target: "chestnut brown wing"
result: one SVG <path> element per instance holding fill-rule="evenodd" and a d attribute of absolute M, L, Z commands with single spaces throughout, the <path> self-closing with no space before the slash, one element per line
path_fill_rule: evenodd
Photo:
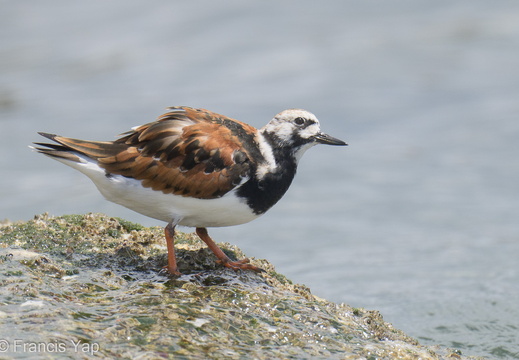
<path fill-rule="evenodd" d="M 108 173 L 121 175 L 142 181 L 143 186 L 167 193 L 205 199 L 221 197 L 249 176 L 251 163 L 248 154 L 240 143 L 239 134 L 246 133 L 253 137 L 257 130 L 251 126 L 206 110 L 178 107 L 161 116 L 157 121 L 137 127 L 126 133 L 119 139 L 113 142 L 100 142 L 86 141 L 55 136 L 52 140 L 95 159 Z"/>

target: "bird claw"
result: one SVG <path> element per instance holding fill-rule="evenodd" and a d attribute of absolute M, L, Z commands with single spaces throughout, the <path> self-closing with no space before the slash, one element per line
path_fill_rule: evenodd
<path fill-rule="evenodd" d="M 167 265 L 161 269 L 161 272 L 166 272 L 170 275 L 174 276 L 179 277 L 183 275 L 182 273 L 177 270 L 179 269 L 172 269 Z"/>
<path fill-rule="evenodd" d="M 217 260 L 216 263 L 220 264 L 235 271 L 242 270 L 250 270 L 254 271 L 258 273 L 265 272 L 265 270 L 263 269 L 250 264 L 250 259 L 246 258 L 243 258 L 245 259 L 234 261 L 228 260 Z"/>

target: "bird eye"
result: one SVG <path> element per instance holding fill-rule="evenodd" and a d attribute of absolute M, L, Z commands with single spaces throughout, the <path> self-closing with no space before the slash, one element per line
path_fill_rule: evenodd
<path fill-rule="evenodd" d="M 294 119 L 295 124 L 299 125 L 303 125 L 305 123 L 305 119 L 301 117 L 298 117 Z"/>

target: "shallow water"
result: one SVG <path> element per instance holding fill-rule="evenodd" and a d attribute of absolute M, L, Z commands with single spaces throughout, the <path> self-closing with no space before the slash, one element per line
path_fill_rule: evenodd
<path fill-rule="evenodd" d="M 361 0 L 329 2 L 325 8 L 309 1 L 264 5 L 234 1 L 223 5 L 207 1 L 194 4 L 157 1 L 152 3 L 102 2 L 2 2 L 0 14 L 0 126 L 3 135 L 0 147 L 0 218 L 25 219 L 46 211 L 52 214 L 102 212 L 151 225 L 161 224 L 104 201 L 90 182 L 79 173 L 29 151 L 26 145 L 39 140 L 36 130 L 83 138 L 104 140 L 155 117 L 168 105 L 204 107 L 260 127 L 283 108 L 302 107 L 314 112 L 321 120 L 323 130 L 350 143 L 349 148 L 316 147 L 305 154 L 295 181 L 285 198 L 264 217 L 243 226 L 210 230 L 216 240 L 236 243 L 250 256 L 269 259 L 282 274 L 311 288 L 315 294 L 330 300 L 382 311 L 385 319 L 426 344 L 454 346 L 466 354 L 519 359 L 517 340 L 519 321 L 518 297 L 519 211 L 518 114 L 519 76 L 519 4 L 512 1 L 395 1 L 388 3 Z"/>

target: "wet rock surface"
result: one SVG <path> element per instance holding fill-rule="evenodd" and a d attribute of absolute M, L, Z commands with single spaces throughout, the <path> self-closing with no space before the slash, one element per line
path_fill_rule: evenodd
<path fill-rule="evenodd" d="M 184 275 L 175 279 L 161 270 L 166 263 L 166 249 L 162 228 L 145 228 L 137 224 L 99 214 L 56 216 L 41 215 L 28 222 L 0 225 L 0 355 L 15 358 L 34 356 L 41 358 L 68 358 L 181 359 L 453 359 L 467 358 L 449 349 L 421 346 L 414 340 L 384 321 L 379 312 L 353 308 L 343 304 L 335 304 L 313 296 L 307 287 L 295 284 L 279 273 L 265 260 L 252 260 L 252 264 L 264 268 L 266 273 L 235 272 L 215 264 L 216 258 L 194 234 L 177 233 L 176 244 L 180 270 Z M 242 259 L 244 255 L 236 246 L 221 244 L 223 250 L 232 258 Z"/>

